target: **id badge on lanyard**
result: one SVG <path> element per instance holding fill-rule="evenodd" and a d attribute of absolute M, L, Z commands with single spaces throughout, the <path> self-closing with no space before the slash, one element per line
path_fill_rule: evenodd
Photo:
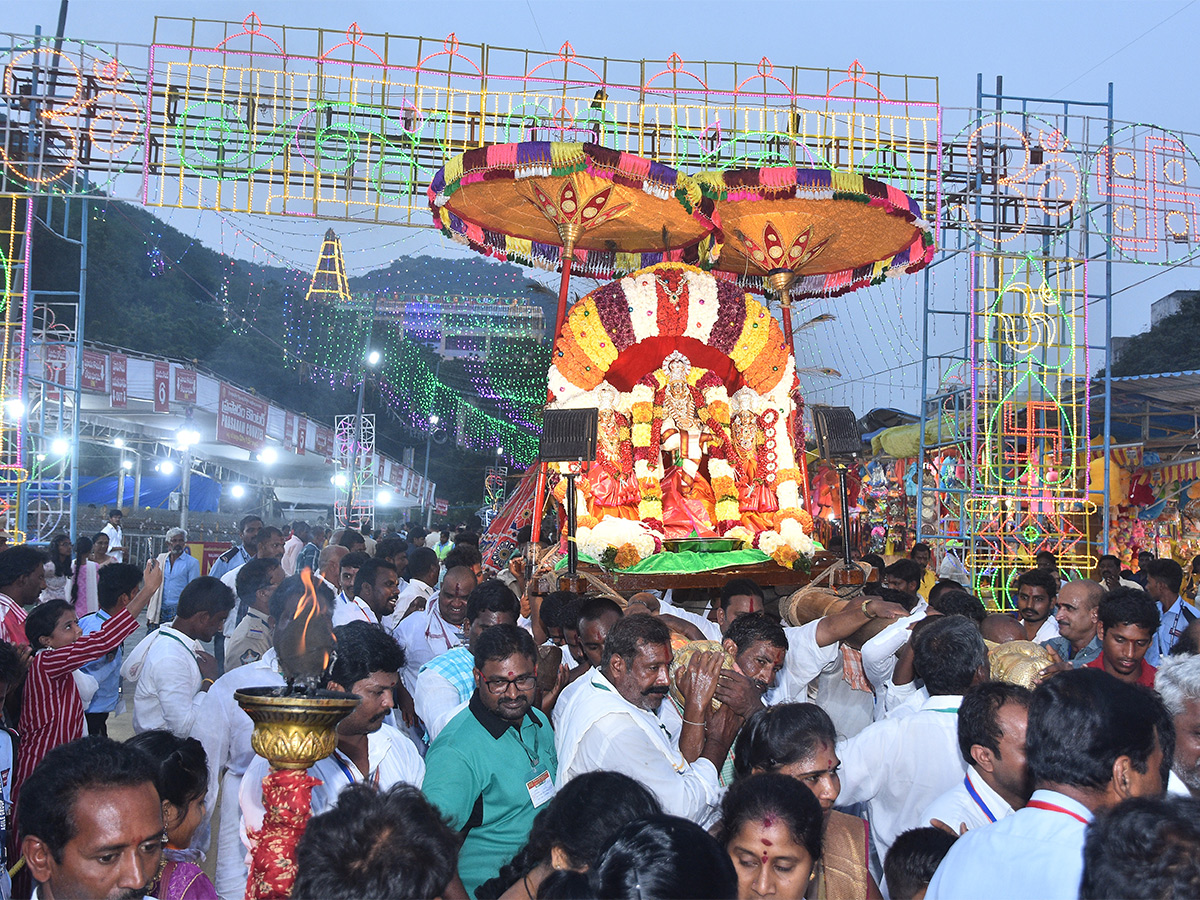
<path fill-rule="evenodd" d="M 555 794 L 555 785 L 548 771 L 544 765 L 538 765 L 529 771 L 526 781 L 526 785 L 533 807 L 538 808 L 548 802 Z"/>
<path fill-rule="evenodd" d="M 555 785 L 545 764 L 541 763 L 538 757 L 523 741 L 518 727 L 515 733 L 516 738 L 527 756 L 530 766 L 525 779 L 527 789 L 531 800 L 532 806 L 536 809 L 548 802 L 555 794 Z"/>

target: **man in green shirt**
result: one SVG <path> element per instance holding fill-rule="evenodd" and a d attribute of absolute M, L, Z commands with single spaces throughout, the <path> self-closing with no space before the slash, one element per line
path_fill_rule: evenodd
<path fill-rule="evenodd" d="M 494 876 L 527 841 L 535 813 L 552 798 L 558 771 L 553 732 L 546 716 L 533 706 L 536 684 L 536 648 L 528 632 L 514 625 L 500 624 L 485 630 L 473 643 L 475 689 L 467 706 L 452 719 L 434 741 L 427 754 L 423 792 L 464 836 L 459 858 L 459 873 L 469 898 L 482 882 Z"/>

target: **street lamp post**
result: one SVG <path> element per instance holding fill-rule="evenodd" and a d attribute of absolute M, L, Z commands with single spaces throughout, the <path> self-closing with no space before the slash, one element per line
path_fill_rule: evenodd
<path fill-rule="evenodd" d="M 436 414 L 429 415 L 429 428 L 427 432 L 427 438 L 423 477 L 425 483 L 427 486 L 431 444 L 433 433 L 440 420 Z M 433 508 L 433 498 L 430 498 L 430 502 L 426 506 L 427 510 L 426 523 L 426 528 L 430 527 L 432 522 Z"/>
<path fill-rule="evenodd" d="M 362 450 L 361 445 L 365 390 L 369 370 L 378 366 L 381 360 L 381 353 L 376 350 L 369 350 L 364 358 L 364 366 L 362 370 L 357 398 L 353 445 L 349 457 L 349 475 L 347 489 L 347 501 L 342 523 L 343 528 L 349 528 L 351 521 L 351 511 L 354 505 L 359 463 Z"/>
<path fill-rule="evenodd" d="M 177 442 L 182 451 L 182 462 L 180 497 L 180 527 L 186 531 L 188 522 L 192 460 L 192 447 L 200 441 L 201 436 L 194 423 L 192 411 L 188 410 L 184 423 L 176 433 Z"/>

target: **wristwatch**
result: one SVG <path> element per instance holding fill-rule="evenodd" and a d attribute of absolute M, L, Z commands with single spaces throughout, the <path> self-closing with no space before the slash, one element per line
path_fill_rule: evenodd
<path fill-rule="evenodd" d="M 874 598 L 868 598 L 861 604 L 861 611 L 869 620 L 877 617 L 871 614 L 868 608 L 869 604 Z"/>

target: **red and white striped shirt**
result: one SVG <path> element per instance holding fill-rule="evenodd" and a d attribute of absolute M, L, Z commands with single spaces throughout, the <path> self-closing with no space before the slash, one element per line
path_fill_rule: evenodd
<path fill-rule="evenodd" d="M 23 608 L 16 601 L 4 594 L 0 593 L 0 640 L 16 645 L 27 644 L 24 625 L 26 614 Z"/>
<path fill-rule="evenodd" d="M 18 747 L 17 761 L 12 790 L 14 805 L 20 787 L 36 766 L 52 748 L 84 736 L 84 709 L 73 675 L 75 670 L 117 649 L 137 629 L 137 621 L 123 608 L 103 625 L 100 630 L 81 637 L 72 644 L 56 649 L 43 649 L 33 654 L 25 682 L 19 728 L 21 738 Z"/>

